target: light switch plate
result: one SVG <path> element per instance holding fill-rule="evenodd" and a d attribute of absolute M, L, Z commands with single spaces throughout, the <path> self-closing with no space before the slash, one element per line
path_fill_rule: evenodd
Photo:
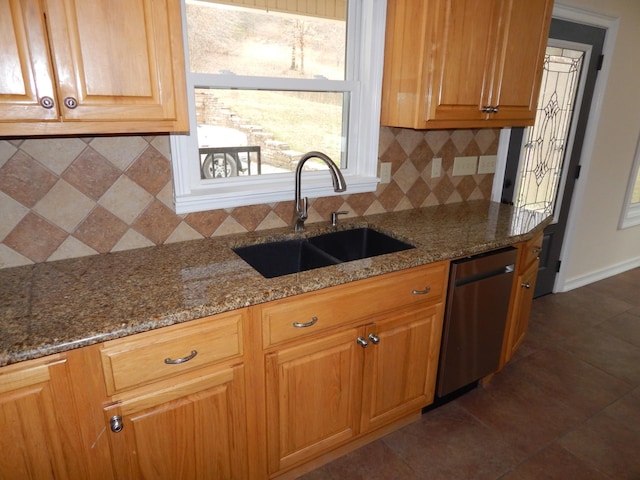
<path fill-rule="evenodd" d="M 383 162 L 380 166 L 380 174 L 381 182 L 382 184 L 386 184 L 390 183 L 391 179 L 391 163 L 389 162 Z"/>
<path fill-rule="evenodd" d="M 496 155 L 483 155 L 479 157 L 478 168 L 477 174 L 488 174 L 495 173 L 496 166 L 496 162 L 497 158 Z"/>
<path fill-rule="evenodd" d="M 436 178 L 441 176 L 442 162 L 442 158 L 433 158 L 432 161 L 431 178 Z"/>
<path fill-rule="evenodd" d="M 478 158 L 474 156 L 470 156 L 466 157 L 455 157 L 454 162 L 452 174 L 454 176 L 472 175 L 476 174 L 478 161 Z"/>

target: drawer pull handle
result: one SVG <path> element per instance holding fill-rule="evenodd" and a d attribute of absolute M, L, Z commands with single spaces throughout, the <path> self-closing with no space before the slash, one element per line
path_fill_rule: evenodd
<path fill-rule="evenodd" d="M 528 282 L 524 283 L 521 283 L 521 287 L 528 289 L 530 289 L 531 288 L 531 284 Z"/>
<path fill-rule="evenodd" d="M 318 318 L 314 316 L 309 322 L 302 322 L 304 323 L 298 322 L 293 322 L 292 325 L 296 328 L 304 328 L 312 326 L 318 321 Z"/>
<path fill-rule="evenodd" d="M 187 356 L 181 358 L 175 359 L 175 360 L 168 357 L 164 359 L 164 363 L 167 364 L 181 364 L 191 360 L 192 359 L 196 356 L 198 352 L 196 350 L 192 350 L 190 354 Z"/>
<path fill-rule="evenodd" d="M 412 290 L 412 294 L 416 295 L 420 295 L 427 294 L 431 291 L 431 287 L 429 286 L 427 286 L 423 289 L 425 290 Z"/>

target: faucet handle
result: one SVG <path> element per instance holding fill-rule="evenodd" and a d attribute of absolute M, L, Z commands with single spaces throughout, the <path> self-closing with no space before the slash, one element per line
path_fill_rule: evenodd
<path fill-rule="evenodd" d="M 335 227 L 336 226 L 338 225 L 338 216 L 342 214 L 347 214 L 350 212 L 346 211 L 335 211 L 331 213 L 331 225 Z"/>

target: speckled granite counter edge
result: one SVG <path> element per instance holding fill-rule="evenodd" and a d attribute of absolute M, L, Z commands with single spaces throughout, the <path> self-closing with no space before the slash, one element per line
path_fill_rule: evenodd
<path fill-rule="evenodd" d="M 338 228 L 344 229 L 368 226 L 414 245 L 415 249 L 350 262 L 266 280 L 236 255 L 230 248 L 261 242 L 318 235 L 336 229 L 325 223 L 311 224 L 303 234 L 295 234 L 288 228 L 206 239 L 122 252 L 0 270 L 0 366 L 45 356 L 207 316 L 442 260 L 448 260 L 506 246 L 528 240 L 548 224 L 551 219 L 538 214 L 486 201 L 476 201 L 347 219 Z"/>

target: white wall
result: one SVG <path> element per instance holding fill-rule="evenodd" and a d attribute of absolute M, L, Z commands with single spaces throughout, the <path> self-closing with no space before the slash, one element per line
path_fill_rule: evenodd
<path fill-rule="evenodd" d="M 616 32 L 611 54 L 604 62 L 612 62 L 605 73 L 606 85 L 601 91 L 600 102 L 600 116 L 592 136 L 586 140 L 587 171 L 581 177 L 577 184 L 570 219 L 569 228 L 562 253 L 563 267 L 556 284 L 556 290 L 568 290 L 640 265 L 640 226 L 619 230 L 618 225 L 640 130 L 640 0 L 564 0 L 558 3 L 611 17 Z"/>

